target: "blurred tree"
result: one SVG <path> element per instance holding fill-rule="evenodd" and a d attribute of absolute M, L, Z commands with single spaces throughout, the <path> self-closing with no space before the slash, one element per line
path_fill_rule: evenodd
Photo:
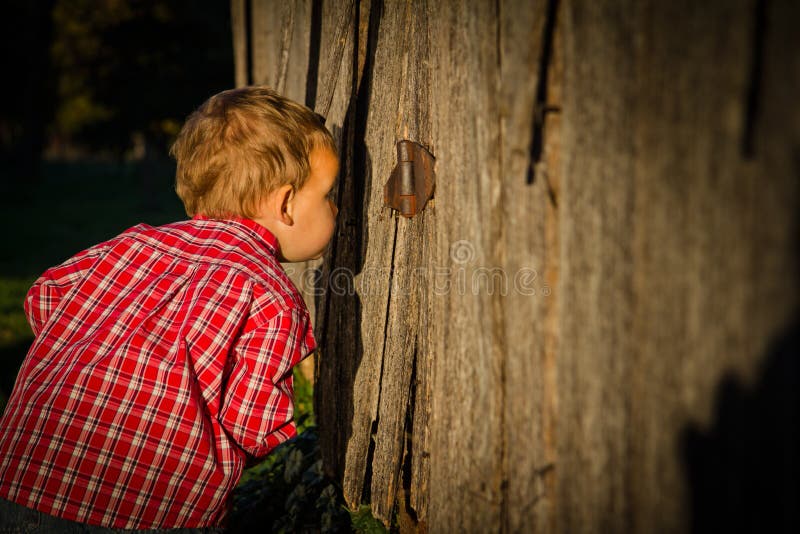
<path fill-rule="evenodd" d="M 228 4 L 217 2 L 192 2 L 188 0 L 57 0 L 53 11 L 54 35 L 52 54 L 58 82 L 58 107 L 52 133 L 57 140 L 95 150 L 102 149 L 119 154 L 131 145 L 133 135 L 143 136 L 149 146 L 165 148 L 164 138 L 175 134 L 184 117 L 208 96 L 233 84 L 233 71 Z"/>
<path fill-rule="evenodd" d="M 186 115 L 210 95 L 233 85 L 233 61 L 229 6 L 224 2 L 194 2 L 187 0 L 34 0 L 8 4 L 1 23 L 3 68 L 7 82 L 0 87 L 0 160 L 15 171 L 10 174 L 26 178 L 34 175 L 43 150 L 49 146 L 55 156 L 83 155 L 101 152 L 121 156 L 136 141 L 139 158 L 165 153 L 168 138 L 175 134 Z"/>

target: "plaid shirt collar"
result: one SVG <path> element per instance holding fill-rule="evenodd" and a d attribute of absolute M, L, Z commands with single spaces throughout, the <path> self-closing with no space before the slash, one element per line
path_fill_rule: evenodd
<path fill-rule="evenodd" d="M 195 215 L 192 220 L 207 221 L 214 221 L 226 223 L 231 223 L 243 226 L 256 235 L 258 242 L 262 244 L 269 254 L 277 258 L 279 257 L 279 243 L 273 233 L 263 226 L 250 219 L 242 217 L 234 216 L 223 219 L 217 219 L 201 215 Z"/>

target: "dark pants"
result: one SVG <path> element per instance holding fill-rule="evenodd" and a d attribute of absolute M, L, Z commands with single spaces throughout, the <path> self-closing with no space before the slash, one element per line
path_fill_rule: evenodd
<path fill-rule="evenodd" d="M 0 534 L 23 533 L 60 534 L 76 534 L 80 533 L 91 534 L 149 533 L 156 534 L 162 533 L 177 534 L 207 534 L 224 533 L 224 528 L 189 528 L 167 529 L 134 530 L 107 528 L 79 523 L 52 516 L 11 502 L 0 498 Z"/>

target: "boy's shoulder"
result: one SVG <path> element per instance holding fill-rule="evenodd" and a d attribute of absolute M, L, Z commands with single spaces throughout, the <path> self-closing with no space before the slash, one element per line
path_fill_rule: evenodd
<path fill-rule="evenodd" d="M 287 298 L 287 305 L 305 308 L 304 302 L 298 290 L 277 258 L 278 243 L 276 238 L 265 228 L 248 219 L 232 219 L 220 220 L 197 217 L 156 227 L 141 223 L 129 229 L 118 237 L 135 240 L 169 257 L 179 258 L 194 264 L 216 267 L 225 272 L 238 272 L 262 286 L 265 291 Z"/>

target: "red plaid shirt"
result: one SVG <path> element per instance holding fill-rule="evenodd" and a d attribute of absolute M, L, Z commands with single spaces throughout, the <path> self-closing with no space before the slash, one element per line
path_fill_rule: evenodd
<path fill-rule="evenodd" d="M 161 227 L 136 226 L 116 238 L 82 252 L 39 278 L 29 292 L 24 306 L 36 338 L 21 369 L 0 424 L 0 496 L 30 508 L 70 520 L 116 528 L 198 527 L 219 525 L 226 514 L 228 498 L 249 458 L 262 456 L 294 434 L 291 368 L 316 347 L 307 310 L 298 292 L 276 259 L 277 240 L 268 230 L 249 220 L 219 221 L 198 218 Z"/>

